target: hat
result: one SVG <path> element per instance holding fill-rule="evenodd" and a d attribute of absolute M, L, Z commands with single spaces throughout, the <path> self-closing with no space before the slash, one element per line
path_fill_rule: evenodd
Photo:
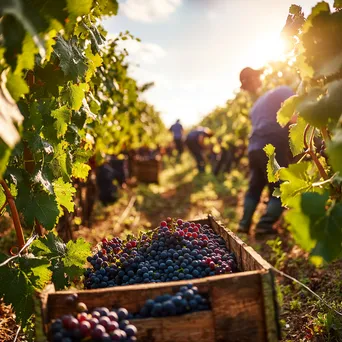
<path fill-rule="evenodd" d="M 250 79 L 258 77 L 263 73 L 263 70 L 256 70 L 249 67 L 245 67 L 240 73 L 240 80 L 242 84 L 243 84 L 247 83 Z"/>

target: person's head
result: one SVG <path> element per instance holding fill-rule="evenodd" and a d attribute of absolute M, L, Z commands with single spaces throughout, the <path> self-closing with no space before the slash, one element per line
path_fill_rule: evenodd
<path fill-rule="evenodd" d="M 177 118 L 176 123 L 180 123 L 180 119 L 178 119 Z"/>
<path fill-rule="evenodd" d="M 256 70 L 249 67 L 245 67 L 240 73 L 240 75 L 241 89 L 245 90 L 253 94 L 257 93 L 258 89 L 261 87 L 262 83 L 260 79 L 261 73 L 262 75 L 262 70 Z"/>
<path fill-rule="evenodd" d="M 209 128 L 208 127 L 204 127 L 203 129 L 205 133 L 206 133 L 208 137 L 212 137 L 214 135 L 213 131 Z"/>

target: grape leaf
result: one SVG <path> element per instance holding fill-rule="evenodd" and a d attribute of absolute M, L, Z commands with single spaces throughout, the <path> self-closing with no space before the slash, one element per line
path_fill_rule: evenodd
<path fill-rule="evenodd" d="M 86 258 L 91 254 L 90 244 L 83 239 L 80 238 L 75 241 L 77 242 L 69 241 L 66 246 L 67 250 L 65 257 L 62 260 L 64 264 L 65 270 L 68 276 L 73 277 L 82 275 L 84 271 L 84 266 L 86 263 Z"/>
<path fill-rule="evenodd" d="M 82 106 L 82 102 L 85 96 L 85 92 L 89 90 L 89 88 L 88 84 L 84 83 L 79 83 L 81 84 L 72 84 L 67 86 L 63 91 L 61 95 L 62 95 L 63 100 L 67 102 L 71 109 L 75 110 L 79 110 Z"/>
<path fill-rule="evenodd" d="M 66 132 L 71 119 L 71 111 L 65 106 L 63 106 L 51 112 L 51 116 L 55 118 L 56 120 L 55 126 L 57 131 L 57 135 L 58 137 L 62 137 L 64 136 Z"/>
<path fill-rule="evenodd" d="M 299 113 L 309 124 L 319 128 L 325 127 L 328 123 L 336 123 L 340 116 L 342 111 L 342 103 L 340 100 L 340 95 L 342 92 L 342 81 L 335 81 L 327 84 L 325 95 L 321 89 L 312 89 L 303 101 L 298 105 L 297 109 Z"/>
<path fill-rule="evenodd" d="M 101 56 L 97 53 L 94 55 L 92 52 L 90 44 L 85 51 L 85 54 L 88 59 L 88 64 L 89 68 L 86 74 L 85 80 L 88 82 L 92 79 L 91 78 L 95 73 L 98 67 L 102 65 L 102 60 Z"/>
<path fill-rule="evenodd" d="M 41 170 L 39 170 L 34 177 L 34 182 L 40 184 L 45 190 L 51 194 L 53 194 L 53 188 L 51 183 L 45 176 Z"/>
<path fill-rule="evenodd" d="M 5 16 L 5 18 L 9 17 L 13 21 L 12 17 L 14 15 L 16 23 L 11 27 L 13 32 L 18 26 L 19 21 L 24 29 L 29 32 L 34 42 L 37 46 L 40 54 L 43 59 L 45 56 L 45 51 L 44 44 L 42 40 L 39 36 L 37 30 L 40 31 L 46 28 L 44 25 L 48 24 L 40 17 L 32 6 L 24 1 L 7 0 L 0 3 L 0 8 L 2 15 L 9 14 L 9 16 Z M 32 50 L 31 53 L 35 53 Z"/>
<path fill-rule="evenodd" d="M 19 211 L 23 214 L 25 223 L 29 226 L 33 227 L 35 218 L 47 229 L 51 229 L 55 226 L 57 218 L 59 215 L 59 210 L 54 196 L 50 195 L 43 191 L 33 191 L 28 188 L 24 186 L 19 187 L 18 195 L 16 200 L 16 204 Z"/>
<path fill-rule="evenodd" d="M 68 180 L 71 170 L 71 161 L 70 156 L 67 150 L 68 146 L 68 144 L 66 141 L 62 141 L 62 142 L 55 146 L 54 149 L 55 151 L 54 155 L 54 159 L 57 163 L 58 167 L 57 165 L 58 170 L 54 170 L 57 171 L 55 174 L 59 177 L 61 173 L 63 177 L 63 178 Z"/>
<path fill-rule="evenodd" d="M 277 113 L 277 122 L 283 127 L 287 124 L 295 113 L 297 105 L 304 99 L 302 98 L 304 97 L 295 95 L 285 100 L 281 107 Z"/>
<path fill-rule="evenodd" d="M 0 138 L 0 177 L 2 176 L 5 171 L 8 164 L 8 161 L 11 155 L 11 150 Z M 0 107 L 1 109 L 1 105 L 0 103 Z"/>
<path fill-rule="evenodd" d="M 75 162 L 72 166 L 72 176 L 79 179 L 86 180 L 86 179 L 91 168 L 90 167 L 90 166 L 84 163 L 80 162 Z"/>
<path fill-rule="evenodd" d="M 90 14 L 90 12 L 92 5 L 92 0 L 84 0 L 80 1 L 76 0 L 67 0 L 67 8 L 70 15 L 76 17 L 85 15 Z"/>
<path fill-rule="evenodd" d="M 18 101 L 20 97 L 28 93 L 29 92 L 29 88 L 24 80 L 19 75 L 11 73 L 8 74 L 7 79 L 6 86 L 9 92 L 15 101 Z"/>
<path fill-rule="evenodd" d="M 3 266 L 5 267 L 0 267 L 0 279 L 3 279 L 0 283 L 0 297 L 4 298 L 4 302 L 9 305 L 10 304 L 13 306 L 16 316 L 17 321 L 21 323 L 22 327 L 26 326 L 31 315 L 33 310 L 33 301 L 32 297 L 34 293 L 34 288 L 29 280 L 25 274 L 21 270 L 17 269 L 12 269 L 7 266 Z"/>
<path fill-rule="evenodd" d="M 290 223 L 292 231 L 296 240 L 306 251 L 311 251 L 311 255 L 320 256 L 326 261 L 331 261 L 341 256 L 342 252 L 342 203 L 334 204 L 328 211 L 326 208 L 329 195 L 326 193 L 322 194 L 314 193 L 303 193 L 295 208 L 290 210 L 286 215 L 286 220 Z"/>
<path fill-rule="evenodd" d="M 341 159 L 342 153 L 342 129 L 338 129 L 332 138 L 332 139 L 327 145 L 327 152 L 329 156 L 329 161 L 333 168 L 335 172 L 340 172 L 340 175 L 342 175 L 342 157 Z"/>
<path fill-rule="evenodd" d="M 0 187 L 0 207 L 1 207 L 5 204 L 6 198 L 6 197 L 3 191 L 2 187 Z M 0 214 L 1 216 L 1 211 Z"/>
<path fill-rule="evenodd" d="M 276 155 L 274 146 L 270 144 L 267 144 L 263 149 L 265 152 L 268 158 L 267 167 L 267 173 L 268 181 L 271 182 L 277 182 L 279 179 L 279 171 L 281 167 L 280 167 L 275 158 Z"/>
<path fill-rule="evenodd" d="M 280 186 L 282 205 L 292 207 L 296 202 L 296 197 L 300 195 L 305 192 L 314 192 L 312 191 L 320 192 L 320 189 L 311 185 L 320 179 L 319 178 L 317 171 L 313 165 L 309 162 L 304 162 L 297 164 L 292 164 L 287 168 L 281 168 L 279 172 L 279 177 L 282 182 Z"/>
<path fill-rule="evenodd" d="M 86 59 L 83 55 L 79 48 L 70 42 L 65 41 L 64 38 L 59 35 L 56 39 L 56 43 L 54 46 L 54 52 L 58 57 L 60 62 L 59 64 L 65 75 L 69 76 L 76 83 L 80 77 L 81 79 L 85 74 L 88 68 L 86 64 Z"/>
<path fill-rule="evenodd" d="M 296 156 L 304 151 L 304 130 L 307 124 L 303 118 L 299 117 L 298 116 L 296 124 L 291 125 L 289 131 L 289 138 L 290 148 L 293 155 L 294 156 Z"/>
<path fill-rule="evenodd" d="M 76 190 L 72 185 L 71 183 L 65 183 L 62 178 L 58 178 L 57 180 L 53 182 L 53 185 L 57 203 L 58 203 L 60 214 L 61 217 L 63 214 L 63 210 L 62 206 L 64 206 L 69 212 L 73 212 L 74 208 L 73 197 Z"/>
<path fill-rule="evenodd" d="M 36 53 L 38 53 L 38 49 L 35 44 L 30 34 L 26 33 L 25 37 L 22 44 L 22 52 L 17 58 L 17 64 L 15 72 L 16 74 L 20 75 L 22 70 L 26 69 L 31 71 L 34 67 L 35 60 L 34 59 Z"/>
<path fill-rule="evenodd" d="M 37 258 L 29 254 L 20 258 L 19 259 L 19 264 L 20 268 L 26 275 L 30 280 L 30 281 L 35 288 L 39 290 L 43 289 L 47 283 L 51 282 L 52 272 L 49 268 L 50 264 L 49 260 L 45 258 Z"/>
<path fill-rule="evenodd" d="M 99 0 L 95 3 L 99 6 L 94 8 L 96 9 L 95 10 L 98 15 L 116 15 L 118 11 L 118 2 L 115 0 Z"/>
<path fill-rule="evenodd" d="M 52 280 L 56 289 L 57 290 L 61 290 L 65 289 L 65 287 L 69 285 L 69 280 L 65 272 L 65 269 L 62 261 L 58 261 L 53 267 L 52 269 L 53 271 Z"/>
<path fill-rule="evenodd" d="M 56 235 L 52 232 L 50 231 L 45 237 L 41 237 L 37 240 L 36 240 L 31 244 L 30 249 L 33 253 L 38 255 L 39 256 L 45 256 L 51 259 L 51 258 L 62 257 L 65 255 L 66 251 L 66 246 L 64 242 Z"/>

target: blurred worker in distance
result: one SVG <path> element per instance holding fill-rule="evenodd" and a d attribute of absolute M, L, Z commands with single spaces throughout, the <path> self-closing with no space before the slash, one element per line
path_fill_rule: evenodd
<path fill-rule="evenodd" d="M 180 157 L 183 151 L 183 127 L 181 124 L 179 119 L 177 119 L 175 123 L 170 127 L 170 131 L 172 132 L 174 140 L 174 143 L 178 152 L 178 157 Z"/>
<path fill-rule="evenodd" d="M 266 213 L 261 218 L 256 227 L 256 233 L 261 234 L 274 233 L 273 225 L 280 217 L 283 210 L 280 199 L 272 196 L 274 189 L 280 184 L 268 182 L 266 167 L 268 159 L 263 149 L 268 144 L 272 144 L 276 150 L 276 159 L 280 166 L 287 167 L 290 160 L 290 154 L 288 136 L 288 127 L 282 128 L 277 122 L 277 111 L 280 109 L 283 102 L 294 94 L 293 90 L 289 87 L 285 86 L 280 86 L 267 92 L 258 98 L 254 104 L 250 112 L 250 116 L 252 125 L 252 130 L 249 140 L 248 153 L 250 173 L 249 186 L 244 202 L 244 209 L 243 216 L 240 222 L 238 231 L 248 233 L 252 222 L 252 218 L 260 199 L 261 193 L 267 184 L 270 192 Z M 252 97 L 257 98 L 262 84 L 260 78 L 262 71 L 253 69 L 248 67 L 242 70 L 240 74 L 241 89 L 248 91 Z"/>
<path fill-rule="evenodd" d="M 197 128 L 189 132 L 186 138 L 186 144 L 189 149 L 191 153 L 194 157 L 196 161 L 197 165 L 197 167 L 200 173 L 204 172 L 205 166 L 205 162 L 203 154 L 203 151 L 205 147 L 204 144 L 204 138 L 207 137 L 212 137 L 213 135 L 212 131 L 208 128 L 202 127 L 197 127 Z"/>

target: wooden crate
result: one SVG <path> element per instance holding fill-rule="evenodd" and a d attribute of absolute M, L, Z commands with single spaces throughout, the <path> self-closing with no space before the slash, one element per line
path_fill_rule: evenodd
<path fill-rule="evenodd" d="M 259 342 L 271 342 L 280 340 L 280 330 L 278 322 L 278 311 L 273 276 L 269 265 L 261 256 L 239 239 L 236 235 L 209 216 L 208 219 L 193 221 L 202 224 L 209 224 L 226 242 L 227 248 L 235 253 L 240 272 L 232 274 L 213 276 L 190 281 L 198 288 L 200 293 L 208 295 L 211 305 L 211 310 L 191 313 L 179 316 L 131 320 L 138 330 L 138 341 L 147 342 L 221 342 L 225 341 L 236 342 L 250 341 Z M 147 299 L 166 293 L 174 293 L 178 291 L 180 286 L 189 283 L 189 281 L 177 281 L 153 284 L 143 284 L 102 289 L 78 291 L 78 298 L 90 308 L 101 306 L 125 307 L 131 312 L 138 312 Z M 53 292 L 50 286 L 42 295 L 42 304 L 43 316 L 45 323 L 64 314 L 73 312 L 74 308 L 66 305 L 66 297 L 75 291 L 65 291 Z"/>
<path fill-rule="evenodd" d="M 159 174 L 161 170 L 161 161 L 158 159 L 152 159 L 150 160 L 134 160 L 132 166 L 133 170 L 133 174 L 137 179 L 139 182 L 148 183 L 159 183 Z"/>

